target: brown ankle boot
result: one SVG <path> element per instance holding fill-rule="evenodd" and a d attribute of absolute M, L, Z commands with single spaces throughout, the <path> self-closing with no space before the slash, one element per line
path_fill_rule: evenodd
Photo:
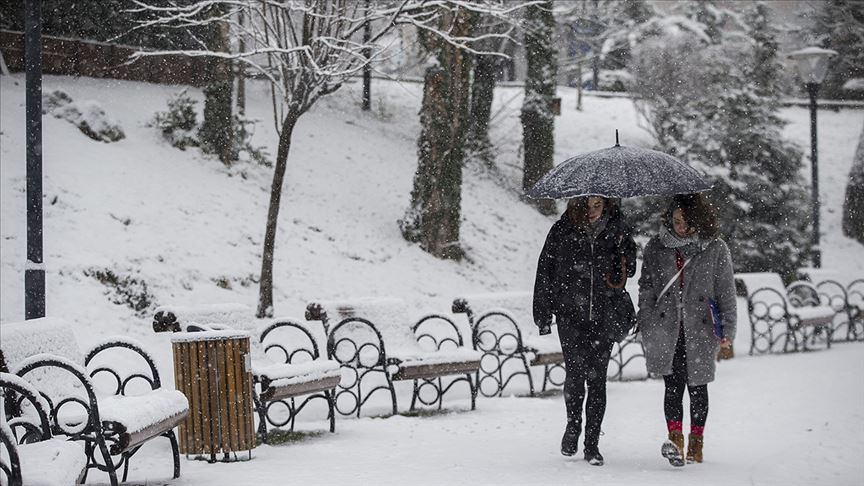
<path fill-rule="evenodd" d="M 703 449 L 704 437 L 701 435 L 690 434 L 688 438 L 688 445 L 686 459 L 688 463 L 703 463 Z"/>
<path fill-rule="evenodd" d="M 668 436 L 668 440 L 674 444 L 677 448 L 679 452 L 683 455 L 684 451 L 684 439 L 683 432 L 679 431 L 671 431 Z"/>
<path fill-rule="evenodd" d="M 685 466 L 685 459 L 683 454 L 684 450 L 684 437 L 682 431 L 669 431 L 668 440 L 663 445 L 661 449 L 661 455 L 669 461 L 672 466 L 677 467 Z"/>

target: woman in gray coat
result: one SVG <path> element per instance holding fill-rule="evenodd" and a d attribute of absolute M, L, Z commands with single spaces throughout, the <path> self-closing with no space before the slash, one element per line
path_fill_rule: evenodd
<path fill-rule="evenodd" d="M 663 376 L 665 383 L 664 409 L 668 432 L 668 441 L 663 444 L 662 453 L 673 466 L 684 466 L 683 399 L 685 387 L 689 392 L 691 429 L 686 457 L 687 462 L 702 462 L 703 433 L 708 411 L 707 384 L 714 380 L 716 356 L 720 348 L 729 348 L 736 334 L 736 298 L 731 257 L 726 243 L 716 236 L 717 226 L 713 210 L 699 194 L 675 196 L 664 216 L 659 233 L 647 243 L 643 256 L 643 264 L 639 285 L 639 309 L 637 320 L 642 336 L 648 371 Z"/>

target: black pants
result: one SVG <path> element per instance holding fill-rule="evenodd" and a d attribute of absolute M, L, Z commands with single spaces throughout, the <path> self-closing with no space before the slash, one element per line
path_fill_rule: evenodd
<path fill-rule="evenodd" d="M 608 365 L 613 343 L 607 338 L 599 336 L 596 323 L 588 322 L 563 322 L 558 325 L 558 330 L 565 362 L 566 374 L 564 385 L 564 396 L 568 422 L 577 426 L 581 431 L 583 404 L 585 400 L 587 383 L 587 402 L 585 406 L 585 448 L 596 448 L 606 407 L 606 384 Z"/>
<path fill-rule="evenodd" d="M 665 387 L 664 410 L 667 423 L 671 421 L 681 422 L 683 418 L 683 397 L 686 386 L 689 393 L 690 403 L 690 413 L 691 425 L 705 427 L 708 411 L 708 397 L 707 384 L 695 386 L 687 384 L 688 380 L 686 361 L 686 349 L 683 328 L 677 342 L 673 360 L 672 373 L 664 376 Z"/>

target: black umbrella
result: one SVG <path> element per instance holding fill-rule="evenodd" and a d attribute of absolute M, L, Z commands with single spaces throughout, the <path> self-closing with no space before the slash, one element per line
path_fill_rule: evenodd
<path fill-rule="evenodd" d="M 711 184 L 705 181 L 699 172 L 670 155 L 654 150 L 619 146 L 616 133 L 616 143 L 614 147 L 578 155 L 563 162 L 544 175 L 526 195 L 535 199 L 553 199 L 592 195 L 616 198 L 643 196 L 665 196 L 677 194 L 701 192 L 711 188 Z"/>

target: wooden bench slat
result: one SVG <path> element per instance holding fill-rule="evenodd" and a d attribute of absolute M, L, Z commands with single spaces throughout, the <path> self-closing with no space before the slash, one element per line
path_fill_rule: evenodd
<path fill-rule="evenodd" d="M 563 351 L 558 353 L 537 353 L 534 358 L 530 364 L 533 365 L 561 364 L 564 362 Z"/>
<path fill-rule="evenodd" d="M 226 386 L 230 397 L 237 397 L 237 375 L 235 371 L 235 364 L 233 347 L 224 353 L 226 377 Z M 228 422 L 234 424 L 239 423 L 238 404 L 232 400 L 229 400 L 228 406 Z M 240 450 L 238 431 L 237 427 L 231 427 L 229 431 L 229 446 L 234 450 Z"/>
<path fill-rule="evenodd" d="M 272 401 L 284 399 L 302 395 L 315 393 L 333 390 L 340 382 L 342 376 L 336 376 L 332 377 L 327 377 L 312 381 L 277 387 L 267 387 L 267 400 Z"/>
<path fill-rule="evenodd" d="M 456 374 L 473 373 L 479 369 L 480 361 L 475 361 L 428 364 L 411 364 L 400 367 L 399 371 L 393 375 L 393 380 L 404 380 L 425 379 L 434 378 Z"/>

